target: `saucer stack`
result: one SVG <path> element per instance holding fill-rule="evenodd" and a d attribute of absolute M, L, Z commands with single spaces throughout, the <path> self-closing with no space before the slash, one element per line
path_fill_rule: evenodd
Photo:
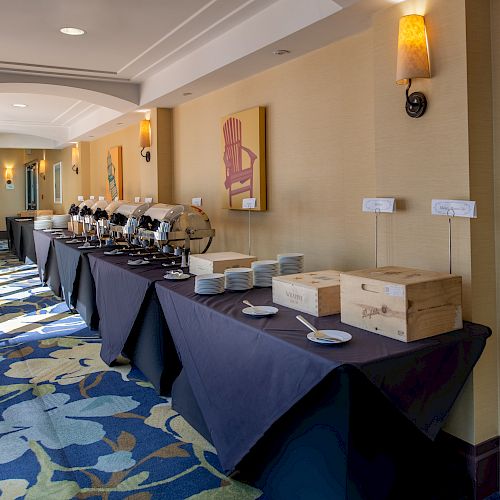
<path fill-rule="evenodd" d="M 300 253 L 287 253 L 285 254 L 278 254 L 279 270 L 279 275 L 288 275 L 302 273 L 304 269 L 304 254 Z"/>
<path fill-rule="evenodd" d="M 52 227 L 52 217 L 50 216 L 38 216 L 34 221 L 34 229 L 37 230 L 42 230 L 51 229 Z"/>
<path fill-rule="evenodd" d="M 272 280 L 273 276 L 278 276 L 279 264 L 277 260 L 262 260 L 252 262 L 251 266 L 253 270 L 254 274 L 254 286 L 259 287 L 272 287 Z"/>
<path fill-rule="evenodd" d="M 56 215 L 52 216 L 53 228 L 64 229 L 66 229 L 71 218 L 72 217 L 68 214 L 65 214 L 61 215 Z"/>
<path fill-rule="evenodd" d="M 246 268 L 243 267 L 239 268 L 230 268 L 225 270 L 225 288 L 228 290 L 237 291 L 241 291 L 248 290 L 253 288 L 253 270 L 250 268 Z"/>
<path fill-rule="evenodd" d="M 195 293 L 199 294 L 208 295 L 212 295 L 219 294 L 224 292 L 224 285 L 225 279 L 224 274 L 217 273 L 215 274 L 205 274 L 199 275 L 195 277 Z"/>

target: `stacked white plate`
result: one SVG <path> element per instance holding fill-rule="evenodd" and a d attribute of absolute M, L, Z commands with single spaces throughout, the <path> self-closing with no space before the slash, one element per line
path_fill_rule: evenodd
<path fill-rule="evenodd" d="M 254 274 L 254 286 L 261 287 L 272 287 L 272 280 L 273 276 L 277 276 L 279 269 L 279 264 L 277 260 L 263 260 L 252 262 L 251 266 L 253 270 Z"/>
<path fill-rule="evenodd" d="M 287 253 L 285 254 L 278 254 L 279 270 L 279 275 L 288 275 L 302 273 L 304 269 L 304 254 L 300 253 Z"/>
<path fill-rule="evenodd" d="M 62 229 L 67 228 L 68 223 L 72 217 L 68 214 L 64 214 L 62 215 L 56 215 L 52 216 L 53 228 L 58 228 Z"/>
<path fill-rule="evenodd" d="M 224 274 L 216 273 L 214 274 L 207 274 L 197 275 L 195 278 L 195 293 L 199 294 L 208 295 L 212 295 L 219 294 L 224 292 L 224 287 L 225 279 Z"/>
<path fill-rule="evenodd" d="M 37 217 L 34 221 L 34 229 L 36 230 L 40 230 L 51 229 L 53 224 L 51 216 L 48 216 L 48 219 L 46 218 L 47 216 L 39 216 L 41 217 Z"/>
<path fill-rule="evenodd" d="M 240 291 L 248 290 L 253 288 L 253 270 L 250 268 L 246 268 L 242 267 L 240 268 L 230 268 L 225 270 L 225 287 L 227 290 Z"/>

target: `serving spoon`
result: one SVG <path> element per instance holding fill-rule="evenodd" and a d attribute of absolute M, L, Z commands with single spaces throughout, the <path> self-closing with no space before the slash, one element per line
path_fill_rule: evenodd
<path fill-rule="evenodd" d="M 343 339 L 324 334 L 322 330 L 320 330 L 316 329 L 313 325 L 302 316 L 297 314 L 296 319 L 298 320 L 311 330 L 314 334 L 317 339 L 322 340 L 329 341 L 335 343 L 339 342 L 343 342 Z"/>

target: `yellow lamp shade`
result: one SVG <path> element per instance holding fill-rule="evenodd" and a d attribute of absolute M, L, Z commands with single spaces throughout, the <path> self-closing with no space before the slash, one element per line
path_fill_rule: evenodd
<path fill-rule="evenodd" d="M 72 165 L 74 166 L 79 164 L 79 150 L 77 146 L 74 147 L 73 146 L 71 151 L 72 155 Z"/>
<path fill-rule="evenodd" d="M 45 175 L 46 169 L 46 161 L 45 159 L 41 159 L 39 163 L 39 174 L 41 175 Z"/>
<path fill-rule="evenodd" d="M 398 84 L 406 84 L 408 79 L 419 78 L 430 78 L 430 68 L 427 37 L 424 17 L 419 15 L 409 15 L 401 17 L 399 25 L 397 71 L 396 80 Z"/>
<path fill-rule="evenodd" d="M 140 123 L 140 147 L 143 148 L 148 148 L 151 146 L 150 127 L 150 120 L 142 120 Z"/>

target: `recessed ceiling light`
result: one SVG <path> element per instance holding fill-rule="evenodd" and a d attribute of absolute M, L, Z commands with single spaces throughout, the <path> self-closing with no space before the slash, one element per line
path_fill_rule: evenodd
<path fill-rule="evenodd" d="M 135 110 L 135 112 L 140 113 L 146 113 L 151 111 L 148 109 L 137 109 L 139 110 Z"/>
<path fill-rule="evenodd" d="M 90 138 L 94 138 L 96 136 L 93 135 L 89 135 Z"/>
<path fill-rule="evenodd" d="M 76 36 L 85 35 L 86 31 L 82 29 L 74 27 L 64 27 L 60 29 L 60 32 L 67 35 Z"/>
<path fill-rule="evenodd" d="M 119 122 L 115 124 L 117 125 L 117 126 L 125 124 L 123 122 Z"/>
<path fill-rule="evenodd" d="M 26 104 L 18 103 L 12 105 L 13 107 L 22 108 L 26 108 L 27 106 Z"/>
<path fill-rule="evenodd" d="M 184 91 L 183 96 L 191 96 L 192 94 L 192 92 L 185 92 Z"/>
<path fill-rule="evenodd" d="M 273 55 L 279 55 L 277 56 L 285 55 L 290 53 L 290 51 L 285 49 L 278 49 L 273 51 Z"/>

